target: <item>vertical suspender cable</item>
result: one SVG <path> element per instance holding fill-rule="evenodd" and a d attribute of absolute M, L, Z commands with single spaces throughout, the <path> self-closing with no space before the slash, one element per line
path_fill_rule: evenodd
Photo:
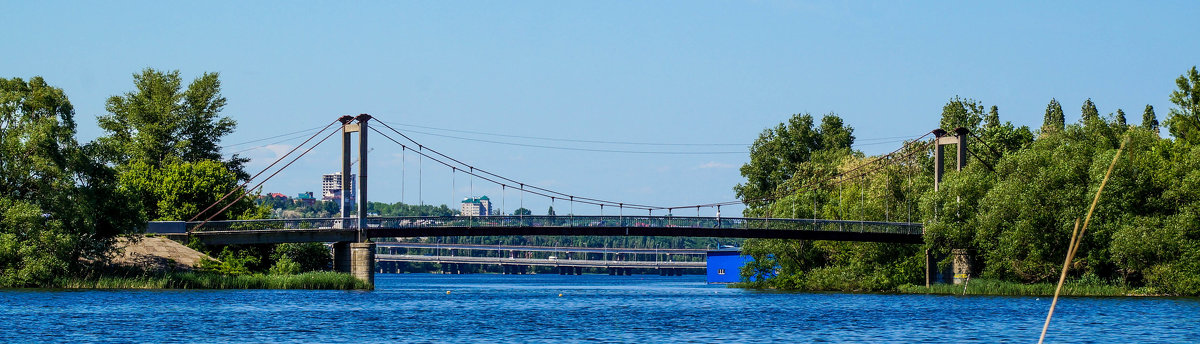
<path fill-rule="evenodd" d="M 401 163 L 402 169 L 401 187 L 400 200 L 403 205 L 404 204 L 406 171 L 406 165 L 405 161 L 406 151 L 406 147 L 401 144 L 402 152 L 402 165 Z"/>
<path fill-rule="evenodd" d="M 424 205 L 423 200 L 423 159 L 422 146 L 418 145 L 418 159 L 419 157 L 418 176 L 419 182 L 418 189 L 418 193 L 419 205 Z"/>

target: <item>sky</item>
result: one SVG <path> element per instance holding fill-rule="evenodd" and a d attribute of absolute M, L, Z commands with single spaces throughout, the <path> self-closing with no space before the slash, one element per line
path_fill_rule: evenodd
<path fill-rule="evenodd" d="M 113 2 L 1 1 L 0 78 L 41 76 L 66 92 L 75 107 L 81 142 L 103 136 L 94 119 L 106 114 L 105 99 L 133 90 L 132 75 L 146 68 L 180 71 L 187 82 L 206 72 L 218 72 L 228 104 L 221 113 L 239 122 L 236 131 L 224 139 L 224 153 L 249 157 L 248 171 L 255 174 L 340 115 L 368 113 L 427 146 L 474 166 L 525 183 L 580 196 L 630 203 L 675 206 L 736 200 L 732 187 L 744 180 L 737 169 L 748 161 L 748 148 L 761 132 L 799 113 L 838 114 L 854 129 L 858 148 L 868 154 L 883 154 L 937 127 L 942 106 L 956 96 L 998 106 L 1002 120 L 1037 128 L 1051 97 L 1062 102 L 1068 121 L 1077 121 L 1083 100 L 1091 98 L 1104 115 L 1122 108 L 1136 124 L 1145 105 L 1154 105 L 1162 122 L 1172 105 L 1168 98 L 1177 77 L 1200 61 L 1199 3 L 1191 1 L 1119 2 L 874 2 L 708 1 L 232 2 Z M 399 146 L 372 132 L 368 196 L 374 201 L 457 205 L 464 197 L 486 195 L 508 212 L 522 205 L 542 215 L 551 204 L 562 215 L 573 205 L 508 190 L 401 152 Z M 262 185 L 264 192 L 320 194 L 320 175 L 340 170 L 340 145 L 332 138 Z M 601 208 L 576 204 L 576 214 L 599 214 Z M 725 207 L 723 216 L 738 215 L 741 207 Z M 711 217 L 717 210 L 705 208 L 698 213 Z"/>

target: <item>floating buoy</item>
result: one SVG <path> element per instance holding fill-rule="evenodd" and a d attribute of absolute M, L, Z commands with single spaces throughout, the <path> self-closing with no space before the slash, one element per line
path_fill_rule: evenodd
<path fill-rule="evenodd" d="M 564 294 L 560 293 L 559 292 L 558 297 L 562 297 L 563 295 Z"/>
<path fill-rule="evenodd" d="M 447 295 L 451 294 L 451 291 L 447 290 L 446 293 Z"/>

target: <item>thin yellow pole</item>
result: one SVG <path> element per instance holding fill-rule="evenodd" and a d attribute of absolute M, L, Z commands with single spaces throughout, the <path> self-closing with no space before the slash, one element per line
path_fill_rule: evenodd
<path fill-rule="evenodd" d="M 1043 343 L 1049 325 L 1062 287 L 1070 264 L 1081 243 L 1084 234 L 1089 224 L 1102 192 L 1107 183 L 1116 164 L 1124 148 L 1127 141 L 1127 137 L 1122 142 L 1115 155 L 1094 197 L 1081 229 L 1078 225 L 1078 218 L 1076 221 L 1076 229 L 1073 233 L 1068 249 L 1068 252 L 1056 291 L 1049 311 L 1038 343 Z"/>

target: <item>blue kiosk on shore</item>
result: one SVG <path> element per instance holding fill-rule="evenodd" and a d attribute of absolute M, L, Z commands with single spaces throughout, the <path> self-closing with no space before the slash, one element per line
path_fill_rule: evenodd
<path fill-rule="evenodd" d="M 710 284 L 723 284 L 740 282 L 740 272 L 742 267 L 754 259 L 749 256 L 742 256 L 739 247 L 730 247 L 707 251 L 707 265 L 706 282 Z"/>

